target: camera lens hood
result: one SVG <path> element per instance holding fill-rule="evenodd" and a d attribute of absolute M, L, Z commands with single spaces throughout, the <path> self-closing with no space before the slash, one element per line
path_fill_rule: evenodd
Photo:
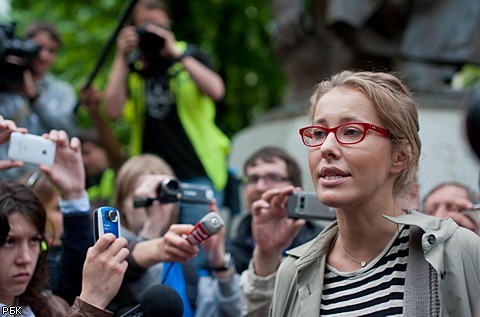
<path fill-rule="evenodd" d="M 166 203 L 177 202 L 180 198 L 181 194 L 180 189 L 180 182 L 177 178 L 171 177 L 173 178 L 167 178 L 163 180 L 160 184 L 157 189 L 157 194 L 158 198 L 161 203 Z"/>

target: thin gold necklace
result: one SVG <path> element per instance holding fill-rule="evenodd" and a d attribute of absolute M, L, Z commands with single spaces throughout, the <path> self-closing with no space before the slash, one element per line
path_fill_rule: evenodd
<path fill-rule="evenodd" d="M 374 258 L 383 250 L 384 250 L 393 238 L 394 237 L 392 237 L 388 239 L 384 245 L 374 253 L 368 259 L 361 261 L 359 261 L 354 258 L 346 252 L 345 248 L 344 248 L 341 239 L 339 242 L 340 247 L 342 250 L 345 256 L 347 256 L 349 259 L 358 264 L 363 268 L 364 267 Z M 394 234 L 395 237 L 397 234 L 397 230 Z M 338 235 L 339 239 L 340 237 L 340 232 Z"/>

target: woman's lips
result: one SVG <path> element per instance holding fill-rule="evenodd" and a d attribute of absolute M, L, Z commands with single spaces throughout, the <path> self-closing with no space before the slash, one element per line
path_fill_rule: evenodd
<path fill-rule="evenodd" d="M 350 176 L 349 174 L 335 167 L 325 167 L 321 169 L 320 174 L 320 182 L 322 185 L 329 186 L 335 186 L 343 183 L 347 180 L 345 179 Z"/>
<path fill-rule="evenodd" d="M 26 273 L 20 273 L 14 276 L 13 279 L 14 281 L 22 283 L 27 282 L 29 282 L 31 275 L 29 273 L 25 272 Z"/>

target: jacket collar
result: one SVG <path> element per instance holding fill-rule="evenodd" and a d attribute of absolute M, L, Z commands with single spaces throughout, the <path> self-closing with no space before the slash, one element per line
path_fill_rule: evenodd
<path fill-rule="evenodd" d="M 404 210 L 405 214 L 393 217 L 384 215 L 385 218 L 397 224 L 411 225 L 420 227 L 426 234 L 435 234 L 437 244 L 447 239 L 459 226 L 451 219 L 444 219 L 427 215 L 413 210 Z M 287 254 L 297 258 L 295 264 L 299 270 L 317 260 L 328 252 L 332 241 L 338 233 L 338 227 L 336 219 L 324 229 L 317 237 L 306 243 L 290 250 L 286 252 Z"/>
<path fill-rule="evenodd" d="M 331 242 L 335 237 L 337 235 L 338 231 L 337 221 L 335 220 L 330 224 L 316 237 L 310 241 L 304 244 L 290 250 L 286 252 L 287 254 L 297 258 L 296 264 L 299 269 L 305 265 L 306 266 L 315 261 L 319 258 L 327 253 L 330 247 Z"/>

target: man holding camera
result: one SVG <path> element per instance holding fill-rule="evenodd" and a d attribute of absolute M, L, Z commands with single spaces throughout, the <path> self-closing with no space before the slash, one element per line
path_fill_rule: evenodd
<path fill-rule="evenodd" d="M 22 50 L 14 49 L 10 50 L 6 49 L 5 64 L 11 65 L 14 72 L 4 72 L 1 77 L 0 96 L 0 111 L 5 118 L 12 120 L 18 125 L 28 129 L 29 133 L 40 135 L 53 129 L 64 130 L 71 135 L 76 135 L 76 118 L 73 110 L 76 104 L 76 97 L 73 87 L 68 83 L 54 78 L 49 72 L 55 60 L 57 52 L 61 44 L 61 38 L 57 29 L 48 22 L 40 21 L 32 23 L 25 28 L 23 46 L 26 54 L 35 51 L 35 56 L 22 56 Z M 28 167 L 26 166 L 20 169 L 12 169 L 1 173 L 1 178 L 18 178 Z M 0 159 L 6 159 L 8 147 L 4 146 L 0 148 Z M 9 39 L 10 43 L 22 40 L 14 39 Z"/>
<path fill-rule="evenodd" d="M 293 157 L 283 149 L 278 147 L 268 146 L 259 149 L 248 157 L 244 165 L 243 169 L 245 180 L 245 186 L 243 192 L 247 210 L 237 226 L 236 233 L 229 242 L 227 246 L 227 251 L 230 251 L 235 260 L 236 271 L 240 274 L 247 269 L 252 258 L 255 245 L 252 230 L 252 219 L 253 203 L 261 198 L 266 191 L 275 188 L 279 189 L 291 185 L 297 187 L 301 187 L 301 169 L 294 157 Z M 287 250 L 300 245 L 310 240 L 318 235 L 324 227 L 311 220 L 307 220 L 305 224 L 299 232 L 297 236 L 292 240 Z"/>
<path fill-rule="evenodd" d="M 211 185 L 215 189 L 217 202 L 221 207 L 223 200 L 221 194 L 227 182 L 227 156 L 229 149 L 229 140 L 215 124 L 215 101 L 220 101 L 224 95 L 224 84 L 222 79 L 212 68 L 207 57 L 194 46 L 177 40 L 170 29 L 170 22 L 165 3 L 158 0 L 139 0 L 133 9 L 132 24 L 122 29 L 117 40 L 117 50 L 105 94 L 106 111 L 111 118 L 118 118 L 123 114 L 130 124 L 130 156 L 142 153 L 153 153 L 165 159 L 182 182 Z M 187 212 L 183 207 L 179 221 L 194 224 L 204 215 L 198 212 Z"/>

